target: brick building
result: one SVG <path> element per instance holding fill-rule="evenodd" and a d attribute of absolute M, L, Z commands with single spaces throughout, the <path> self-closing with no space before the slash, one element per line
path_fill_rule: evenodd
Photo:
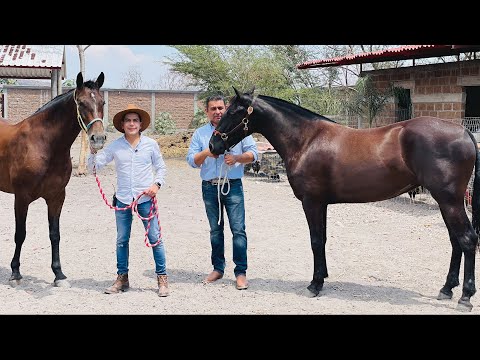
<path fill-rule="evenodd" d="M 480 60 L 470 60 L 390 69 L 366 71 L 362 72 L 362 76 L 369 75 L 378 89 L 385 89 L 391 84 L 403 91 L 392 99 L 387 105 L 385 109 L 378 117 L 377 125 L 383 125 L 413 117 L 422 116 L 432 116 L 450 120 L 461 123 L 466 119 L 480 117 Z"/>
<path fill-rule="evenodd" d="M 176 124 L 178 130 L 187 129 L 197 109 L 202 106 L 198 101 L 198 91 L 151 90 L 123 89 L 112 89 L 102 88 L 101 91 L 105 101 L 104 115 L 105 126 L 111 129 L 113 116 L 118 112 L 126 108 L 129 103 L 133 103 L 145 109 L 150 115 L 152 119 L 151 126 L 152 128 L 155 118 L 162 112 L 168 112 Z M 3 111 L 1 115 L 8 120 L 11 124 L 21 121 L 32 114 L 39 108 L 51 100 L 51 91 L 50 87 L 34 86 L 3 85 Z M 64 93 L 72 88 L 63 88 Z"/>
<path fill-rule="evenodd" d="M 370 76 L 376 89 L 385 89 L 392 85 L 396 87 L 395 96 L 390 99 L 385 108 L 376 118 L 376 125 L 379 126 L 419 116 L 433 116 L 461 123 L 476 132 L 480 123 L 480 60 L 476 60 L 475 54 L 480 51 L 480 45 L 412 45 L 366 53 L 310 61 L 297 65 L 297 68 L 302 69 L 360 64 L 360 76 Z M 362 63 L 408 60 L 413 62 L 412 66 L 406 67 L 362 71 Z M 457 56 L 457 61 L 424 65 L 415 65 L 415 59 L 438 57 L 444 56 Z M 460 60 L 460 53 L 473 53 L 474 57 L 470 60 Z M 368 122 L 364 118 L 358 127 L 368 127 Z"/>

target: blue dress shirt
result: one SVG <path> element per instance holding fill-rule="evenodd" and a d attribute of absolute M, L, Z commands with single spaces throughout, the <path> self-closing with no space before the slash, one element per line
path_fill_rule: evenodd
<path fill-rule="evenodd" d="M 242 178 L 244 174 L 244 164 L 236 162 L 232 167 L 224 163 L 224 155 L 221 155 L 217 158 L 207 157 L 201 166 L 197 166 L 194 161 L 194 156 L 195 154 L 208 148 L 210 139 L 215 129 L 215 128 L 210 122 L 195 131 L 192 137 L 190 145 L 186 158 L 189 165 L 194 168 L 201 168 L 200 173 L 202 180 L 209 180 L 226 176 L 230 179 L 235 179 Z M 254 158 L 253 162 L 258 159 L 258 153 L 255 141 L 251 135 L 249 135 L 236 145 L 228 152 L 233 155 L 240 155 L 248 150 L 253 154 Z"/>

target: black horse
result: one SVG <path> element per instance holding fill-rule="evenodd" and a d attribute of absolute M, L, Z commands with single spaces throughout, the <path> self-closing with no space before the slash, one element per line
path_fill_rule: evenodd
<path fill-rule="evenodd" d="M 472 310 L 470 299 L 475 293 L 475 255 L 480 227 L 480 165 L 476 143 L 471 133 L 462 126 L 433 117 L 420 117 L 372 129 L 352 129 L 294 104 L 268 96 L 253 96 L 253 92 L 241 94 L 234 88 L 236 93 L 211 138 L 209 146 L 212 154 L 220 154 L 233 146 L 246 136 L 255 132 L 264 135 L 277 151 L 284 161 L 289 182 L 295 195 L 302 203 L 309 227 L 314 260 L 313 279 L 307 289 L 316 296 L 323 287 L 324 278 L 328 277 L 325 251 L 328 204 L 373 202 L 392 198 L 423 185 L 438 203 L 449 234 L 452 250 L 450 265 L 445 284 L 439 292 L 438 299 L 452 299 L 452 288 L 459 286 L 459 275 L 462 253 L 464 257 L 464 277 L 462 295 L 458 303 L 459 309 Z M 475 172 L 472 212 L 472 224 L 467 216 L 464 205 L 464 194 L 474 168 Z"/>
<path fill-rule="evenodd" d="M 51 267 L 55 275 L 54 286 L 70 286 L 61 268 L 59 249 L 60 239 L 60 217 L 65 197 L 65 188 L 70 179 L 72 168 L 70 148 L 82 129 L 88 133 L 90 144 L 93 148 L 99 149 L 103 147 L 106 137 L 102 119 L 103 115 L 104 100 L 99 90 L 104 81 L 103 71 L 95 81 L 83 81 L 82 73 L 77 73 L 76 88 L 54 98 L 39 109 L 32 115 L 17 124 L 11 125 L 4 121 L 0 121 L 0 191 L 15 194 L 15 250 L 11 263 L 12 273 L 10 279 L 13 285 L 22 279 L 20 271 L 20 257 L 22 246 L 26 237 L 26 222 L 29 204 L 41 197 L 46 200 L 48 211 L 49 234 L 52 250 Z"/>

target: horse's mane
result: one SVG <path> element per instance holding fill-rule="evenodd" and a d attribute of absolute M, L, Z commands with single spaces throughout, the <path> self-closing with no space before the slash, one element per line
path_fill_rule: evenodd
<path fill-rule="evenodd" d="M 258 97 L 266 101 L 270 101 L 281 107 L 286 108 L 296 113 L 300 112 L 306 117 L 311 120 L 324 120 L 332 122 L 336 122 L 335 121 L 324 116 L 309 110 L 293 103 L 277 98 L 265 95 L 259 95 Z"/>
<path fill-rule="evenodd" d="M 70 89 L 68 92 L 58 95 L 42 106 L 33 113 L 36 114 L 41 111 L 45 110 L 51 106 L 55 105 L 57 102 L 63 99 L 68 95 L 72 93 L 75 89 Z M 98 87 L 94 81 L 88 80 L 90 81 L 86 81 L 83 85 L 93 90 L 98 88 Z"/>

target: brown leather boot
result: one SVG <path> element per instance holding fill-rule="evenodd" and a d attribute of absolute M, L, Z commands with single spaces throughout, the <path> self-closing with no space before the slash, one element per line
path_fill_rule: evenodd
<path fill-rule="evenodd" d="M 248 282 L 245 274 L 241 274 L 236 277 L 236 288 L 239 290 L 244 290 L 248 288 Z"/>
<path fill-rule="evenodd" d="M 158 296 L 163 297 L 165 297 L 169 295 L 168 282 L 167 275 L 157 275 L 158 288 L 159 288 L 158 292 Z"/>
<path fill-rule="evenodd" d="M 128 273 L 126 274 L 120 274 L 118 275 L 116 280 L 113 285 L 105 290 L 106 295 L 107 294 L 114 294 L 128 290 L 129 286 Z"/>

